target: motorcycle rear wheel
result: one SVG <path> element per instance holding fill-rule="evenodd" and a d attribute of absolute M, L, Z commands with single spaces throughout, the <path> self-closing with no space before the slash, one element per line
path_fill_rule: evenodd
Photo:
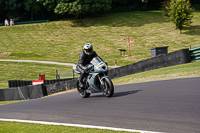
<path fill-rule="evenodd" d="M 112 82 L 110 78 L 106 77 L 105 79 L 104 77 L 104 82 L 105 86 L 104 93 L 103 94 L 107 97 L 112 97 L 112 96 L 114 93 L 114 87 Z"/>
<path fill-rule="evenodd" d="M 87 94 L 86 89 L 83 88 L 83 89 L 79 87 L 79 79 L 77 82 L 77 88 L 79 95 L 83 98 L 88 98 L 90 95 L 90 93 L 88 93 Z"/>

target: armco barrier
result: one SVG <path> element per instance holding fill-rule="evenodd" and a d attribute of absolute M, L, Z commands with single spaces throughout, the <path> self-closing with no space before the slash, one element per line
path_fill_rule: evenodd
<path fill-rule="evenodd" d="M 9 88 L 14 87 L 18 87 L 23 86 L 32 85 L 32 81 L 18 80 L 9 80 L 8 83 Z M 58 82 L 67 81 L 72 79 L 74 78 L 68 78 L 64 79 L 58 79 L 48 80 L 44 80 L 44 85 L 54 84 Z"/>
<path fill-rule="evenodd" d="M 0 101 L 18 100 L 32 99 L 39 98 L 55 93 L 71 89 L 76 88 L 76 83 L 77 79 L 68 78 L 70 79 L 52 80 L 46 80 L 46 86 L 45 84 L 37 85 L 31 85 L 21 86 L 23 82 L 27 82 L 25 81 L 17 80 L 13 80 L 14 86 L 18 86 L 19 87 L 14 87 L 2 89 L 0 89 Z M 9 81 L 10 84 L 13 82 Z M 26 81 L 29 82 L 31 81 Z M 53 84 L 48 84 L 51 83 Z"/>
<path fill-rule="evenodd" d="M 47 91 L 47 95 L 51 95 L 51 94 L 63 91 L 67 90 L 66 89 L 65 85 L 61 82 L 58 82 L 54 84 L 45 85 Z"/>
<path fill-rule="evenodd" d="M 25 24 L 38 23 L 49 22 L 49 20 L 37 20 L 35 21 L 25 21 L 19 22 L 15 22 L 14 25 Z"/>
<path fill-rule="evenodd" d="M 198 48 L 194 48 L 189 50 L 190 52 L 191 57 L 192 61 L 196 61 L 194 62 L 199 61 L 200 61 L 200 47 L 196 47 Z"/>
<path fill-rule="evenodd" d="M 63 91 L 72 89 L 76 88 L 76 83 L 77 79 L 70 79 L 72 80 L 61 81 L 63 82 L 58 82 L 54 84 L 45 85 L 46 91 L 47 91 L 47 95 L 51 95 L 51 94 Z"/>
<path fill-rule="evenodd" d="M 16 80 L 9 80 L 8 83 L 9 88 L 14 87 L 18 87 L 23 86 L 32 85 L 32 81 Z"/>
<path fill-rule="evenodd" d="M 43 97 L 42 86 L 43 85 L 28 85 L 30 86 L 14 87 L 10 88 L 0 89 L 0 101 L 18 100 L 32 99 L 39 98 Z"/>
<path fill-rule="evenodd" d="M 45 96 L 43 90 L 43 85 L 30 85 L 32 86 L 28 86 L 28 91 L 29 89 L 28 95 L 29 93 L 28 97 L 29 95 L 29 99 L 33 99 L 40 98 L 44 96 Z"/>
<path fill-rule="evenodd" d="M 124 76 L 131 74 L 142 72 L 155 69 L 171 66 L 187 63 L 191 62 L 190 53 L 189 54 L 189 49 L 181 49 L 183 50 L 176 51 L 168 54 L 162 55 L 157 56 L 149 59 L 145 60 L 132 64 L 124 66 L 109 70 L 108 75 L 111 79 L 116 78 Z"/>

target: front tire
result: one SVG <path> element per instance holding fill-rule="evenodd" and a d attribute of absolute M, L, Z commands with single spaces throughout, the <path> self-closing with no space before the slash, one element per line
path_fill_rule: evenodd
<path fill-rule="evenodd" d="M 108 97 L 112 97 L 112 96 L 114 93 L 114 87 L 112 82 L 110 78 L 107 77 L 102 80 L 104 80 L 104 84 L 105 88 L 104 89 L 104 93 L 103 94 Z"/>
<path fill-rule="evenodd" d="M 77 88 L 79 95 L 83 98 L 88 98 L 90 95 L 90 93 L 88 93 L 87 94 L 86 89 L 83 88 L 83 89 L 79 87 L 79 79 L 77 82 Z"/>

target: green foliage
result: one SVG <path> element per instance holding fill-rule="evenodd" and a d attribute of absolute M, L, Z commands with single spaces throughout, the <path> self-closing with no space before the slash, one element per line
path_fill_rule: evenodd
<path fill-rule="evenodd" d="M 106 12 L 110 10 L 111 8 L 111 0 L 80 0 L 61 0 L 57 5 L 54 11 L 55 11 L 56 14 L 64 14 L 66 13 L 71 14 L 76 16 L 76 18 L 83 14 L 94 14 Z"/>
<path fill-rule="evenodd" d="M 29 13 L 33 21 L 33 14 L 33 13 L 37 13 L 43 9 L 41 6 L 43 6 L 41 1 L 37 0 L 0 0 L 0 21 L 2 21 L 6 19 L 4 18 L 11 19 L 12 19 L 16 17 L 24 16 L 28 17 L 28 15 Z M 30 14 L 31 12 L 32 14 Z"/>
<path fill-rule="evenodd" d="M 26 11 L 30 11 L 31 13 L 31 21 L 33 21 L 33 12 L 37 13 L 40 9 L 39 2 L 36 0 L 26 0 L 24 3 L 25 9 Z"/>
<path fill-rule="evenodd" d="M 147 3 L 149 1 L 147 0 L 142 0 L 143 3 Z"/>
<path fill-rule="evenodd" d="M 169 1 L 169 0 L 165 2 L 164 15 L 166 19 L 173 22 L 176 26 L 176 28 L 180 30 L 180 34 L 181 33 L 181 29 L 182 31 L 184 25 L 189 25 L 193 22 L 191 21 L 193 17 L 192 13 L 194 10 L 191 6 L 191 5 L 189 0 L 173 0 Z"/>
<path fill-rule="evenodd" d="M 21 3 L 17 0 L 8 0 L 10 1 L 6 0 L 0 0 L 0 17 L 1 15 L 0 19 L 1 21 L 5 19 L 5 17 L 9 19 L 12 18 L 13 18 L 13 16 L 18 12 L 18 8 L 19 10 L 22 6 L 22 1 Z"/>
<path fill-rule="evenodd" d="M 56 7 L 59 1 L 60 0 L 40 0 L 47 9 L 49 11 L 54 10 Z"/>

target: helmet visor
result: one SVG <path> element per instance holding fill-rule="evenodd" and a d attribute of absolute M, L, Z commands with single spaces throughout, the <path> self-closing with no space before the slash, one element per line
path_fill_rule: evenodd
<path fill-rule="evenodd" d="M 85 49 L 85 53 L 89 55 L 91 55 L 93 52 L 93 48 L 88 48 L 90 49 Z"/>
<path fill-rule="evenodd" d="M 93 52 L 92 48 L 88 49 L 86 49 L 86 52 L 90 53 Z"/>

